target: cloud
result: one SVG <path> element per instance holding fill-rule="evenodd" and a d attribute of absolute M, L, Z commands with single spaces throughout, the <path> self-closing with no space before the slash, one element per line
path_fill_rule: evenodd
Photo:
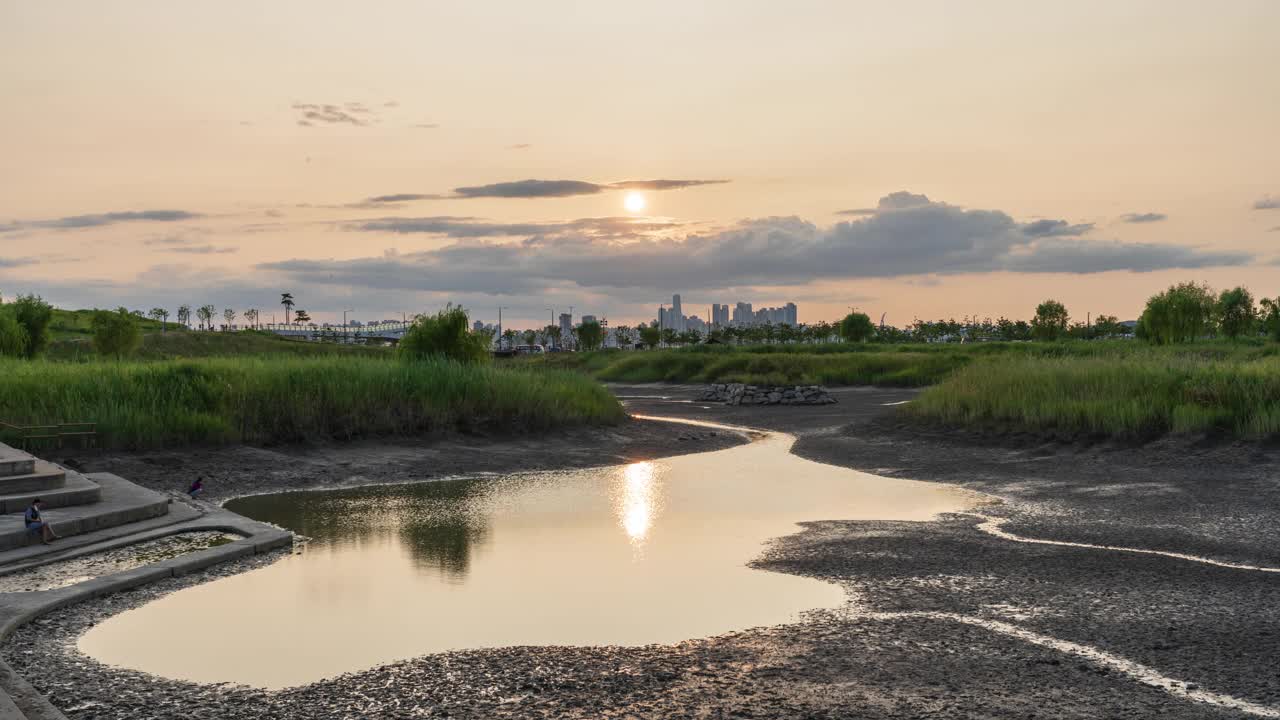
<path fill-rule="evenodd" d="M 75 229 L 97 227 L 126 222 L 176 222 L 200 218 L 203 215 L 180 210 L 146 210 L 142 211 L 126 211 L 70 216 L 60 218 L 25 221 L 17 221 L 7 224 L 0 225 L 0 232 L 10 232 L 15 230 L 35 228 L 44 229 Z"/>
<path fill-rule="evenodd" d="M 1034 221 L 1021 225 L 1022 232 L 1031 237 L 1064 237 L 1077 236 L 1088 232 L 1094 228 L 1092 223 L 1071 224 L 1064 220 L 1048 219 Z"/>
<path fill-rule="evenodd" d="M 428 194 L 418 194 L 402 193 L 377 196 L 368 198 L 360 205 L 371 205 L 406 202 L 413 201 L 431 199 L 439 199 L 443 196 Z"/>
<path fill-rule="evenodd" d="M 30 257 L 8 258 L 0 257 L 0 269 L 13 268 L 30 265 L 38 264 L 40 260 Z"/>
<path fill-rule="evenodd" d="M 772 217 L 746 221 L 730 228 L 674 239 L 669 232 L 628 232 L 618 218 L 592 218 L 564 223 L 489 223 L 466 217 L 385 218 L 347 227 L 357 231 L 426 232 L 456 237 L 459 241 L 443 248 L 399 255 L 351 260 L 288 260 L 259 266 L 305 282 L 427 291 L 519 294 L 568 285 L 611 292 L 634 288 L 711 290 L 736 287 L 798 285 L 827 280 L 977 273 L 1094 273 L 1112 271 L 1147 271 L 1242 265 L 1256 260 L 1252 254 L 1165 244 L 1088 241 L 1075 237 L 1093 226 L 1058 219 L 1021 223 L 1002 211 L 965 209 L 907 193 L 896 193 L 881 200 L 877 214 L 823 228 L 796 217 Z M 520 242 L 500 242 L 484 239 L 505 234 L 528 236 Z"/>
<path fill-rule="evenodd" d="M 166 251 L 171 252 L 194 254 L 225 254 L 237 252 L 239 248 L 231 247 L 224 247 L 208 245 L 201 245 L 197 246 L 189 245 L 181 245 L 167 248 Z"/>
<path fill-rule="evenodd" d="M 837 210 L 834 214 L 848 216 L 864 216 L 877 214 L 878 210 L 874 208 L 854 208 L 854 209 Z"/>
<path fill-rule="evenodd" d="M 595 194 L 605 191 L 607 186 L 589 182 L 570 180 L 545 180 L 530 179 L 518 181 L 495 183 L 486 185 L 454 188 L 454 194 L 459 198 L 533 198 L 564 197 Z"/>
<path fill-rule="evenodd" d="M 367 207 L 380 203 L 435 199 L 512 198 L 522 199 L 557 198 L 599 194 L 607 191 L 640 189 L 655 191 L 675 190 L 704 185 L 728 183 L 728 180 L 697 180 L 681 179 L 631 180 L 605 184 L 574 180 L 551 180 L 528 179 L 522 180 L 454 188 L 451 195 L 407 193 L 394 194 L 371 197 L 352 207 Z"/>
<path fill-rule="evenodd" d="M 355 102 L 349 102 L 342 105 L 306 103 L 294 103 L 291 107 L 301 113 L 296 123 L 301 126 L 313 126 L 319 124 L 332 125 L 345 124 L 361 127 L 367 126 L 377 121 L 375 112 L 361 103 Z"/>
<path fill-rule="evenodd" d="M 656 180 L 635 180 L 616 182 L 609 185 L 610 188 L 626 190 L 632 189 L 658 191 L 673 190 L 708 185 L 729 183 L 729 180 L 678 180 L 658 179 Z"/>
<path fill-rule="evenodd" d="M 1280 226 L 1276 226 L 1269 229 L 1269 232 L 1280 232 Z"/>
<path fill-rule="evenodd" d="M 1136 224 L 1161 222 L 1167 220 L 1168 216 L 1162 213 L 1148 212 L 1146 213 L 1128 213 L 1121 216 L 1120 221 L 1127 223 L 1134 223 Z"/>
<path fill-rule="evenodd" d="M 1258 210 L 1280 209 L 1280 196 L 1274 196 L 1268 195 L 1254 202 L 1253 209 Z"/>
<path fill-rule="evenodd" d="M 410 126 L 410 127 L 420 129 L 435 129 L 441 126 L 437 123 L 418 123 Z"/>
<path fill-rule="evenodd" d="M 523 150 L 531 148 L 533 144 L 525 143 L 516 144 L 508 145 L 505 149 L 514 150 Z"/>
<path fill-rule="evenodd" d="M 627 217 L 609 217 L 585 218 L 562 222 L 497 223 L 470 216 L 433 216 L 412 218 L 396 217 L 366 220 L 347 225 L 347 229 L 372 232 L 388 232 L 400 234 L 427 234 L 458 238 L 474 238 L 560 235 L 572 232 L 595 238 L 634 238 L 679 227 L 681 223 L 662 220 L 639 220 Z"/>

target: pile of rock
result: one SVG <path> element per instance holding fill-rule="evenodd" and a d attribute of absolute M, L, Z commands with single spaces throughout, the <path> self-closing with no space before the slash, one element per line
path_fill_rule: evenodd
<path fill-rule="evenodd" d="M 700 401 L 722 402 L 731 405 L 816 405 L 837 403 L 836 399 L 823 387 L 815 385 L 799 386 L 760 386 L 737 383 L 728 384 L 711 384 L 699 397 Z"/>

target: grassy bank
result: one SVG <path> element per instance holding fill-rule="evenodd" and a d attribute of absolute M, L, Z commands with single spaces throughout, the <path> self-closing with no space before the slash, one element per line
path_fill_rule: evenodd
<path fill-rule="evenodd" d="M 393 350 L 386 347 L 309 342 L 256 331 L 220 332 L 174 331 L 152 332 L 143 335 L 141 344 L 131 359 L 145 361 L 221 357 L 253 357 L 276 356 L 316 357 L 328 356 L 349 357 L 389 357 Z M 86 362 L 99 360 L 90 339 L 67 337 L 52 341 L 45 355 L 46 359 L 71 362 Z"/>
<path fill-rule="evenodd" d="M 1252 439 L 1280 436 L 1280 358 L 1269 352 L 1260 353 L 1243 348 L 1212 353 L 1174 353 L 1157 349 L 1115 357 L 1004 357 L 972 364 L 921 394 L 914 402 L 902 408 L 902 416 L 924 422 L 999 432 L 1038 432 L 1069 436 L 1096 436 L 1142 439 L 1169 433 Z"/>
<path fill-rule="evenodd" d="M 0 361 L 0 419 L 17 424 L 96 421 L 102 446 L 110 448 L 150 448 L 242 442 L 263 444 L 451 431 L 521 432 L 573 425 L 617 422 L 624 416 L 619 404 L 606 390 L 582 375 L 436 362 L 405 363 L 370 357 L 274 357 L 114 363 L 85 363 Z"/>

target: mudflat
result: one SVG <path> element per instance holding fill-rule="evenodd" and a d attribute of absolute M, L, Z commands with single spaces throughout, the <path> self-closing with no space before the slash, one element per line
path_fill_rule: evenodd
<path fill-rule="evenodd" d="M 102 618 L 181 587 L 271 560 L 258 558 L 61 611 L 20 630 L 5 646 L 6 659 L 71 717 L 268 717 L 295 718 L 373 717 L 914 718 L 1280 717 L 1280 621 L 1275 605 L 1280 593 L 1277 471 L 1280 459 L 1270 447 L 1169 440 L 1138 447 L 924 431 L 895 422 L 892 407 L 913 397 L 911 391 L 837 390 L 838 404 L 813 407 L 730 407 L 692 402 L 698 387 L 615 386 L 633 413 L 700 419 L 784 431 L 799 437 L 793 452 L 807 458 L 890 476 L 956 484 L 1000 499 L 969 514 L 927 522 L 814 521 L 764 547 L 754 567 L 827 579 L 844 587 L 851 602 L 844 609 L 812 613 L 801 622 L 667 645 L 570 648 L 521 647 L 435 654 L 278 692 L 170 681 L 99 665 L 74 651 L 75 637 Z M 739 442 L 733 433 L 701 436 L 676 425 L 636 421 L 632 426 L 514 442 L 453 439 L 421 447 L 382 444 L 271 452 L 248 449 L 181 454 L 176 466 L 162 454 L 110 456 L 95 460 L 145 482 L 174 484 L 175 474 L 209 473 L 233 495 L 252 483 L 268 490 L 380 481 L 407 472 L 451 474 L 444 468 L 506 470 L 501 463 L 606 464 Z M 295 464 L 259 478 L 282 458 Z"/>

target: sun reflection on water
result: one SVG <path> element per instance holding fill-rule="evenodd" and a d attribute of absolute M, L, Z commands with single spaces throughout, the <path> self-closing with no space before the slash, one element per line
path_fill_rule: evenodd
<path fill-rule="evenodd" d="M 655 478 L 655 464 L 651 462 L 640 462 L 627 465 L 623 473 L 623 485 L 620 501 L 615 504 L 619 523 L 633 544 L 639 547 L 646 541 L 656 515 L 657 484 Z"/>

